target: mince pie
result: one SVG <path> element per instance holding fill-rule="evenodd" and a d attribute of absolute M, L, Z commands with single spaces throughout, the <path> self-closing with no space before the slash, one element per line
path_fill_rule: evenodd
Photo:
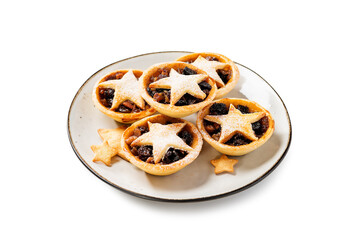
<path fill-rule="evenodd" d="M 238 67 L 234 64 L 232 60 L 220 54 L 212 53 L 193 53 L 181 57 L 176 60 L 179 61 L 189 63 L 205 71 L 216 83 L 218 89 L 216 95 L 216 100 L 222 97 L 228 93 L 234 88 L 240 77 L 239 71 Z"/>
<path fill-rule="evenodd" d="M 198 111 L 210 103 L 215 97 L 217 89 L 216 85 L 207 74 L 203 71 L 190 64 L 179 62 L 171 62 L 167 63 L 157 64 L 152 66 L 144 72 L 140 79 L 140 85 L 142 96 L 148 103 L 160 113 L 173 117 L 184 117 Z"/>
<path fill-rule="evenodd" d="M 274 130 L 274 120 L 269 112 L 258 104 L 254 102 L 245 99 L 225 98 L 214 102 L 198 112 L 197 122 L 197 126 L 205 140 L 217 150 L 222 153 L 229 155 L 238 156 L 251 152 L 266 142 L 271 136 Z"/>
<path fill-rule="evenodd" d="M 139 84 L 138 79 L 142 74 L 142 70 L 117 70 L 106 75 L 99 80 L 94 87 L 93 92 L 93 101 L 96 107 L 102 112 L 116 121 L 124 123 L 130 123 L 155 113 L 155 109 L 148 105 L 141 96 L 139 89 Z"/>
<path fill-rule="evenodd" d="M 155 175 L 168 175 L 178 171 L 186 166 L 196 159 L 200 152 L 203 144 L 202 137 L 195 125 L 182 119 L 173 118 L 159 114 L 145 118 L 134 123 L 124 131 L 121 142 L 122 150 L 126 158 L 134 165 L 146 172 Z"/>

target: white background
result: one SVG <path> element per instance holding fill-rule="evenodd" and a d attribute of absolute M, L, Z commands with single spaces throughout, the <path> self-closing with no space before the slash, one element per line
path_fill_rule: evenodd
<path fill-rule="evenodd" d="M 0 232 L 1 239 L 166 239 L 343 239 L 359 239 L 360 205 L 359 189 L 360 175 L 359 139 L 360 125 L 358 82 L 360 61 L 359 8 L 354 1 L 252 1 L 248 3 L 237 1 L 154 1 L 78 1 L 2 1 L 0 5 L 1 36 L 0 41 L 1 99 Z M 166 203 L 143 200 L 116 190 L 98 179 L 84 167 L 75 155 L 67 139 L 66 124 L 68 108 L 77 90 L 88 77 L 101 68 L 113 62 L 139 54 L 166 50 L 205 51 L 219 52 L 259 73 L 276 89 L 288 108 L 293 126 L 293 140 L 287 156 L 277 169 L 263 181 L 244 192 L 217 200 L 194 203 Z"/>

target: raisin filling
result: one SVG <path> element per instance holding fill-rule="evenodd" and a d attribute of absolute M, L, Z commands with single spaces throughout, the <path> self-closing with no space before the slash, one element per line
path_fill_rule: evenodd
<path fill-rule="evenodd" d="M 269 122 L 268 117 L 265 116 L 256 122 L 252 123 L 252 129 L 254 130 L 255 134 L 258 138 L 261 138 L 267 130 L 269 126 Z M 204 128 L 214 140 L 218 141 L 220 137 L 221 131 L 221 125 L 210 121 L 204 120 Z M 237 132 L 232 138 L 228 140 L 225 144 L 235 146 L 245 145 L 251 143 L 252 141 L 248 139 L 241 134 Z M 223 103 L 214 103 L 209 110 L 209 115 L 224 115 L 228 113 L 228 107 Z M 251 113 L 250 109 L 246 106 L 242 105 L 237 105 L 236 108 L 244 114 Z"/>
<path fill-rule="evenodd" d="M 219 76 L 224 83 L 225 84 L 227 84 L 229 80 L 230 80 L 232 76 L 232 72 L 231 69 L 225 68 L 223 69 L 221 69 L 217 70 L 217 72 Z"/>
<path fill-rule="evenodd" d="M 265 116 L 258 121 L 254 123 L 252 123 L 252 127 L 255 133 L 255 134 L 258 138 L 262 137 L 267 130 L 269 126 L 269 121 L 268 117 Z"/>
<path fill-rule="evenodd" d="M 235 146 L 245 145 L 251 143 L 252 141 L 244 137 L 242 134 L 238 133 L 236 134 L 230 139 L 226 142 L 225 143 L 225 144 Z"/>
<path fill-rule="evenodd" d="M 99 95 L 101 104 L 107 108 L 111 108 L 113 101 L 115 90 L 111 88 L 101 88 L 100 86 L 99 91 Z M 129 100 L 127 100 L 120 104 L 118 108 L 114 110 L 115 112 L 124 113 L 137 113 L 143 111 L 143 109 L 139 108 L 136 104 Z M 105 81 L 121 79 L 125 73 L 121 72 L 116 72 L 118 73 L 113 73 L 107 76 L 104 80 Z M 145 109 L 146 110 L 150 108 L 150 107 L 146 102 Z"/>
<path fill-rule="evenodd" d="M 104 81 L 115 80 L 121 79 L 125 74 L 125 72 L 115 72 L 113 73 L 112 73 L 106 76 L 104 80 Z"/>
<path fill-rule="evenodd" d="M 248 107 L 246 106 L 241 105 L 237 105 L 237 107 L 236 107 L 241 113 L 246 114 L 250 113 L 250 111 Z"/>
<path fill-rule="evenodd" d="M 100 101 L 104 107 L 110 108 L 112 105 L 113 100 L 114 96 L 114 89 L 108 88 L 99 88 L 99 91 Z"/>
<path fill-rule="evenodd" d="M 228 113 L 228 109 L 226 105 L 227 104 L 221 103 L 215 103 L 210 107 L 209 111 L 209 115 L 226 115 Z"/>
<path fill-rule="evenodd" d="M 207 60 L 210 61 L 219 61 L 216 57 L 210 56 L 208 56 L 204 58 Z"/>
<path fill-rule="evenodd" d="M 171 89 L 156 88 L 154 89 L 147 87 L 147 91 L 150 96 L 156 101 L 160 103 L 166 104 L 170 104 Z M 182 106 L 194 104 L 204 101 L 189 94 L 185 94 L 175 105 L 176 106 Z M 163 78 L 168 77 L 170 73 L 170 69 L 166 68 L 161 68 L 152 76 L 151 76 L 149 84 L 153 82 L 157 81 Z M 200 88 L 206 95 L 206 97 L 208 96 L 212 88 L 210 84 L 205 81 L 203 81 L 198 84 Z M 194 70 L 187 67 L 183 68 L 176 69 L 177 72 L 184 75 L 193 75 L 198 73 Z"/>
<path fill-rule="evenodd" d="M 140 108 L 135 104 L 131 101 L 130 100 L 126 100 L 121 104 L 119 106 L 115 111 L 117 112 L 124 113 L 137 113 L 142 111 L 144 110 Z M 147 103 L 145 106 L 145 110 L 149 109 L 150 107 Z"/>
<path fill-rule="evenodd" d="M 153 147 L 150 145 L 146 145 L 142 146 L 137 146 L 131 147 L 131 150 L 132 154 L 136 156 L 141 160 L 148 163 L 154 163 L 153 160 Z M 170 164 L 179 160 L 183 159 L 188 153 L 185 151 L 177 149 L 171 148 L 169 148 L 165 154 L 163 158 L 159 163 L 164 165 L 166 164 Z M 143 126 L 140 126 L 135 129 L 132 136 L 129 137 L 126 141 L 126 142 L 129 146 L 136 138 L 149 131 L 147 127 Z M 178 135 L 184 142 L 190 146 L 191 146 L 192 142 L 193 142 L 193 138 L 192 134 L 188 131 L 183 129 L 183 130 L 178 133 Z M 166 124 L 170 124 L 172 123 L 168 123 Z"/>

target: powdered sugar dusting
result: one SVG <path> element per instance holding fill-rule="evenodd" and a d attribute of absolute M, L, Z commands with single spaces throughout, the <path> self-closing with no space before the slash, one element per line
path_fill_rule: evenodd
<path fill-rule="evenodd" d="M 195 97 L 202 99 L 206 98 L 206 94 L 202 91 L 198 84 L 208 76 L 204 74 L 186 75 L 180 74 L 175 70 L 171 68 L 169 77 L 163 78 L 157 81 L 150 84 L 149 87 L 153 88 L 171 88 L 170 105 L 175 105 L 181 97 L 187 93 Z"/>
<path fill-rule="evenodd" d="M 227 141 L 235 132 L 239 132 L 249 139 L 253 141 L 258 139 L 253 131 L 251 123 L 253 123 L 259 120 L 267 114 L 264 112 L 258 112 L 247 114 L 243 114 L 231 104 L 227 115 L 209 115 L 204 118 L 209 121 L 215 122 L 221 125 L 221 133 L 219 141 L 222 143 Z"/>
<path fill-rule="evenodd" d="M 110 80 L 99 84 L 99 87 L 103 87 L 115 89 L 113 101 L 111 108 L 111 110 L 113 110 L 117 108 L 120 104 L 127 100 L 129 100 L 133 102 L 139 107 L 142 109 L 146 108 L 145 107 L 145 102 L 141 96 L 140 91 L 140 87 L 136 77 L 135 76 L 132 70 L 129 70 L 121 79 L 117 80 Z"/>
<path fill-rule="evenodd" d="M 207 73 L 211 78 L 217 82 L 220 87 L 222 87 L 226 85 L 224 83 L 218 74 L 217 71 L 218 69 L 222 69 L 229 64 L 219 62 L 217 61 L 209 61 L 204 58 L 203 58 L 200 54 L 199 57 L 191 64 L 199 68 Z"/>
<path fill-rule="evenodd" d="M 176 123 L 165 125 L 158 123 L 154 123 L 148 122 L 149 126 L 149 132 L 146 133 L 137 138 L 131 145 L 133 146 L 138 145 L 149 145 L 149 144 L 153 146 L 153 152 L 154 162 L 157 163 L 162 159 L 169 148 L 172 147 L 176 149 L 183 150 L 188 152 L 195 150 L 187 145 L 177 134 L 182 130 L 186 123 Z"/>

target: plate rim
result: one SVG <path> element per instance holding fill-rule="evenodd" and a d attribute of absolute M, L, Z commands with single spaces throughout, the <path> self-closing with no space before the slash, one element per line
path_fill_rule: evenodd
<path fill-rule="evenodd" d="M 100 69 L 91 75 L 81 86 L 77 91 L 71 102 L 68 112 L 67 123 L 67 132 L 69 141 L 72 148 L 78 158 L 83 165 L 91 172 L 102 181 L 119 190 L 126 193 L 143 199 L 164 202 L 194 202 L 212 200 L 221 198 L 235 194 L 243 191 L 255 185 L 260 182 L 273 172 L 279 165 L 283 160 L 287 153 L 290 147 L 292 138 L 292 126 L 289 114 L 285 104 L 280 96 L 277 92 L 266 80 L 253 70 L 241 64 L 234 61 L 237 64 L 245 68 L 254 73 L 264 81 L 276 94 L 280 100 L 286 112 L 286 115 L 288 119 L 289 129 L 289 139 L 286 148 L 275 164 L 267 171 L 259 177 L 253 181 L 237 189 L 228 192 L 210 196 L 184 199 L 180 199 L 164 198 L 147 195 L 132 191 L 125 188 L 121 187 L 107 179 L 97 172 L 89 165 L 86 162 L 77 150 L 71 135 L 70 124 L 70 116 L 73 105 L 78 96 L 80 92 L 90 79 L 99 72 L 106 68 L 121 62 L 136 58 L 143 56 L 150 55 L 166 53 L 194 53 L 189 51 L 160 51 L 154 52 L 146 53 L 130 57 L 113 62 Z"/>

